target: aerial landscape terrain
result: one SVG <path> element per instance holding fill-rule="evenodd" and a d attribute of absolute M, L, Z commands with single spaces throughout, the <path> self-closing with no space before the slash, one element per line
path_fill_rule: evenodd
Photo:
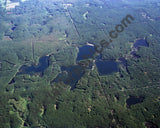
<path fill-rule="evenodd" d="M 0 0 L 0 128 L 160 128 L 160 0 Z"/>

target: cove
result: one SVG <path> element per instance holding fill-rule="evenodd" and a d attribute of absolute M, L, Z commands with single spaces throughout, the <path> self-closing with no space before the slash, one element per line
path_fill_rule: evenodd
<path fill-rule="evenodd" d="M 140 46 L 149 47 L 149 45 L 145 39 L 140 39 L 136 40 L 136 41 L 133 46 L 136 48 L 139 48 Z"/>
<path fill-rule="evenodd" d="M 39 61 L 38 65 L 33 65 L 29 66 L 25 65 L 21 66 L 21 68 L 20 68 L 18 73 L 16 74 L 18 75 L 23 74 L 27 74 L 34 75 L 35 73 L 42 72 L 49 67 L 49 56 L 44 56 L 40 58 Z"/>
<path fill-rule="evenodd" d="M 99 74 L 102 75 L 107 75 L 111 74 L 115 72 L 118 72 L 119 70 L 119 66 L 118 68 L 119 63 L 115 61 L 107 61 L 103 60 L 99 60 L 94 63 L 96 64 Z"/>

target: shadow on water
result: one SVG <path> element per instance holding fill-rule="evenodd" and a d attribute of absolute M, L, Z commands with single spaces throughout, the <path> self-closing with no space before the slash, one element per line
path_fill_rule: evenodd
<path fill-rule="evenodd" d="M 39 64 L 37 65 L 33 65 L 29 66 L 25 65 L 21 66 L 21 68 L 20 68 L 18 73 L 16 74 L 18 75 L 23 74 L 27 74 L 34 75 L 36 73 L 42 72 L 49 67 L 49 56 L 44 56 L 39 59 Z"/>

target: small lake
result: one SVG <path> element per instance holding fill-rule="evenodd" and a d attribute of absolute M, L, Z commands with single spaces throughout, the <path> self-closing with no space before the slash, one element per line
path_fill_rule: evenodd
<path fill-rule="evenodd" d="M 102 75 L 107 75 L 111 74 L 115 72 L 118 72 L 119 70 L 119 63 L 115 61 L 109 61 L 99 60 L 95 62 L 96 65 L 98 69 L 99 74 Z"/>
<path fill-rule="evenodd" d="M 132 105 L 134 105 L 138 103 L 142 103 L 144 99 L 144 97 L 140 97 L 142 96 L 138 97 L 130 96 L 126 101 L 127 105 L 130 107 Z"/>
<path fill-rule="evenodd" d="M 133 46 L 136 48 L 139 48 L 140 46 L 149 47 L 149 45 L 145 39 L 139 39 L 138 41 L 137 39 Z"/>
<path fill-rule="evenodd" d="M 49 56 L 44 56 L 40 58 L 39 61 L 38 65 L 33 65 L 29 66 L 25 65 L 21 66 L 21 68 L 20 68 L 18 73 L 17 74 L 17 75 L 22 74 L 27 74 L 34 75 L 35 73 L 42 72 L 49 67 Z"/>
<path fill-rule="evenodd" d="M 79 81 L 85 72 L 84 69 L 83 69 L 78 65 L 74 65 L 70 66 L 64 67 L 65 66 L 61 67 L 61 70 L 62 72 L 58 74 L 58 76 L 52 81 L 55 82 L 61 82 L 61 81 L 65 83 L 65 84 L 69 84 L 71 87 L 71 89 L 74 89 L 75 87 L 75 85 L 78 81 L 78 79 Z"/>
<path fill-rule="evenodd" d="M 88 59 L 94 57 L 94 55 L 96 52 L 94 46 L 88 45 L 84 45 L 86 46 L 83 46 L 79 48 L 79 52 L 77 56 L 77 61 Z"/>

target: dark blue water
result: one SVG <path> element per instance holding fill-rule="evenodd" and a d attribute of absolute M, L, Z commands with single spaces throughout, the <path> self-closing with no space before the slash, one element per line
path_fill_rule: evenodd
<path fill-rule="evenodd" d="M 101 56 L 101 53 L 99 56 L 95 57 L 95 53 L 96 53 L 94 46 L 86 45 L 84 46 L 83 46 L 79 48 L 79 52 L 77 57 L 77 61 L 84 60 L 86 60 L 90 58 L 94 58 L 96 61 L 96 65 L 98 69 L 99 74 L 102 75 L 106 75 L 114 73 L 112 72 L 117 72 L 119 71 L 118 64 L 117 62 L 113 61 L 106 61 L 100 60 Z"/>
<path fill-rule="evenodd" d="M 126 101 L 127 105 L 129 106 L 134 105 L 138 103 L 142 103 L 144 99 L 144 97 L 138 97 L 130 96 Z"/>
<path fill-rule="evenodd" d="M 118 72 L 119 70 L 119 66 L 118 68 L 119 63 L 115 61 L 108 61 L 98 60 L 97 62 L 96 60 L 96 65 L 98 69 L 99 74 L 102 75 L 107 75 L 111 74 L 115 72 Z"/>
<path fill-rule="evenodd" d="M 74 89 L 75 88 L 75 84 L 78 82 L 78 79 L 79 81 L 85 72 L 83 68 L 82 68 L 78 65 L 74 65 L 70 66 L 64 67 L 65 66 L 61 67 L 62 73 L 61 73 L 55 78 L 53 82 L 61 82 L 61 81 L 65 83 L 66 84 L 72 85 L 71 86 L 72 88 L 70 89 Z"/>
<path fill-rule="evenodd" d="M 149 45 L 146 41 L 145 39 L 139 39 L 138 41 L 137 39 L 133 46 L 136 48 L 137 48 L 141 46 L 149 47 Z"/>
<path fill-rule="evenodd" d="M 21 68 L 20 68 L 18 73 L 17 74 L 17 75 L 22 74 L 28 74 L 32 75 L 39 72 L 42 72 L 49 67 L 49 56 L 44 56 L 39 59 L 39 64 L 37 65 L 33 65 L 29 66 L 25 65 L 21 66 Z"/>
<path fill-rule="evenodd" d="M 83 46 L 79 48 L 79 52 L 77 57 L 77 61 L 82 60 L 89 59 L 90 58 L 94 58 L 94 54 L 96 53 L 94 46 L 86 45 L 84 46 Z"/>

